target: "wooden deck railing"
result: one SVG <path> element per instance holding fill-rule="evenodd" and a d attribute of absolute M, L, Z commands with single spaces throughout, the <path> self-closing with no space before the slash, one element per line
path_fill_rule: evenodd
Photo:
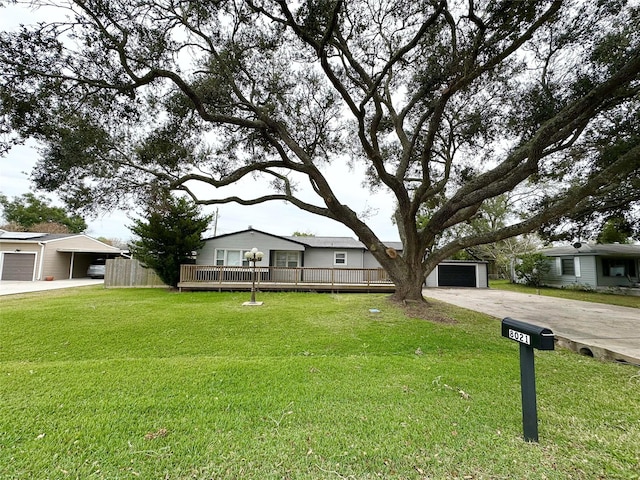
<path fill-rule="evenodd" d="M 339 284 L 344 285 L 393 285 L 384 268 L 323 268 L 301 267 L 296 268 L 276 267 L 256 267 L 256 286 L 265 283 L 280 285 L 301 285 L 308 284 L 331 285 Z M 187 284 L 199 283 L 206 284 L 232 284 L 251 283 L 253 278 L 253 271 L 251 267 L 220 266 L 204 265 L 181 265 L 180 283 Z"/>

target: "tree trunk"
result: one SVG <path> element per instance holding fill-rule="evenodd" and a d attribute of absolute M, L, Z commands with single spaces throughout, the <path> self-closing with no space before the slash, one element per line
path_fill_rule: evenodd
<path fill-rule="evenodd" d="M 408 245 L 400 255 L 395 249 L 386 247 L 367 229 L 359 229 L 359 238 L 367 247 L 373 256 L 385 270 L 395 285 L 396 289 L 392 297 L 396 301 L 407 301 L 424 302 L 422 292 L 428 265 L 423 263 L 424 248 L 415 249 L 404 239 L 403 244 Z"/>
<path fill-rule="evenodd" d="M 412 265 L 403 264 L 400 272 L 388 271 L 389 275 L 396 286 L 396 290 L 392 297 L 395 301 L 405 301 L 424 302 L 422 291 L 424 285 L 425 277 L 422 266 L 418 261 L 417 265 L 411 266 Z"/>
<path fill-rule="evenodd" d="M 418 279 L 404 279 L 395 282 L 396 290 L 392 297 L 392 298 L 397 301 L 425 302 L 422 292 L 424 282 L 422 278 Z"/>

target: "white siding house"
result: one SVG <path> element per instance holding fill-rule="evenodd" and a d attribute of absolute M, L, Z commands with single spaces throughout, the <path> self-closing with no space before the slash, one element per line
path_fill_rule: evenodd
<path fill-rule="evenodd" d="M 639 274 L 640 270 L 640 245 L 600 244 L 592 245 L 580 244 L 579 248 L 571 246 L 553 248 L 540 251 L 549 258 L 550 270 L 543 279 L 544 285 L 559 287 L 573 287 L 578 286 L 595 289 L 604 289 L 614 287 L 636 289 L 640 286 Z"/>
<path fill-rule="evenodd" d="M 204 240 L 206 245 L 197 253 L 196 264 L 203 265 L 248 266 L 248 262 L 244 259 L 244 253 L 255 247 L 262 251 L 265 255 L 261 261 L 257 262 L 256 266 L 275 266 L 277 262 L 289 262 L 291 266 L 301 266 L 302 254 L 305 250 L 305 246 L 301 243 L 253 229 L 212 237 Z M 286 252 L 290 255 L 284 255 L 280 252 Z M 294 261 L 298 265 L 293 265 Z"/>
<path fill-rule="evenodd" d="M 368 249 L 359 241 L 349 237 L 327 237 L 279 236 L 257 230 L 251 229 L 204 239 L 205 245 L 197 254 L 196 265 L 211 266 L 249 267 L 249 263 L 244 259 L 244 253 L 255 247 L 264 253 L 263 259 L 256 263 L 256 267 L 270 267 L 269 281 L 323 281 L 327 274 L 327 269 L 331 269 L 331 283 L 353 283 L 368 282 L 387 278 L 383 269 Z M 427 286 L 462 286 L 488 288 L 487 262 L 450 262 L 446 261 L 427 278 Z M 399 242 L 385 242 L 386 246 L 401 252 L 403 245 Z M 294 268 L 301 268 L 293 272 Z"/>

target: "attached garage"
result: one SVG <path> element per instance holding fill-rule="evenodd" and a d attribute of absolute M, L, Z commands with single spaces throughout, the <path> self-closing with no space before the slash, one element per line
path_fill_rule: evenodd
<path fill-rule="evenodd" d="M 480 288 L 488 288 L 488 275 L 487 262 L 473 261 L 457 261 L 449 260 L 441 263 L 430 273 L 426 280 L 426 287 L 457 287 Z"/>
<path fill-rule="evenodd" d="M 34 280 L 36 260 L 36 253 L 26 252 L 28 253 L 15 253 L 3 252 L 0 259 L 2 266 L 0 278 L 3 280 L 12 281 L 30 281 Z"/>

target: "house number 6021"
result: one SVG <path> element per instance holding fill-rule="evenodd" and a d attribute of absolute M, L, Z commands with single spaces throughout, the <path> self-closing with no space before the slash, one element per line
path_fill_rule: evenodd
<path fill-rule="evenodd" d="M 531 340 L 530 335 L 517 331 L 510 329 L 509 328 L 508 337 L 511 339 L 524 344 L 529 345 L 531 344 Z"/>

